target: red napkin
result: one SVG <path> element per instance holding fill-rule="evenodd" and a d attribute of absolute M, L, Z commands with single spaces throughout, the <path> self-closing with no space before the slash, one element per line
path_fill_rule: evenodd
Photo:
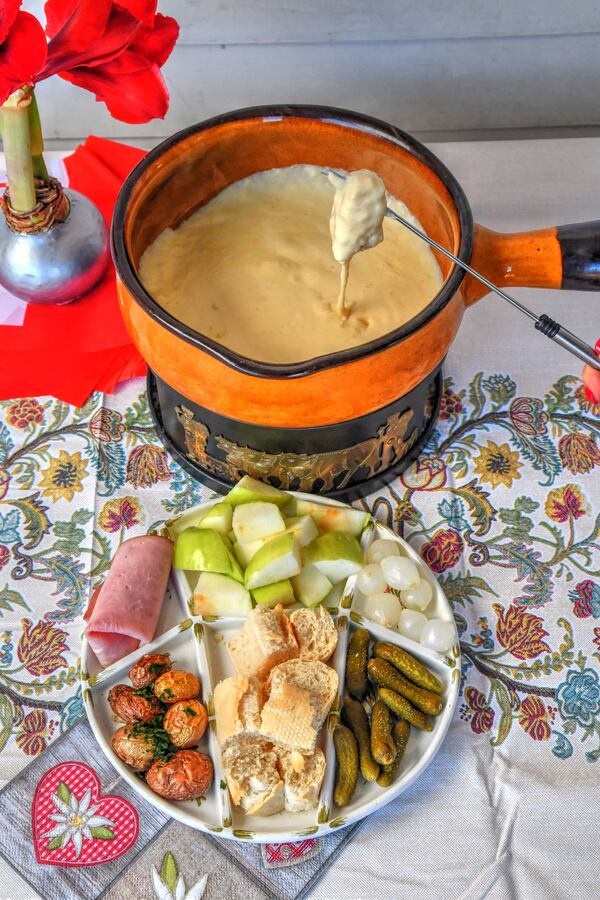
<path fill-rule="evenodd" d="M 88 295 L 67 306 L 28 306 L 23 326 L 0 326 L 0 345 L 2 349 L 2 364 L 0 368 L 0 399 L 39 395 L 50 395 L 75 405 L 82 405 L 93 391 L 112 393 L 120 382 L 145 373 L 145 364 L 132 343 L 122 321 L 116 297 L 115 271 L 111 262 L 105 277 Z M 99 207 L 109 227 L 116 198 L 123 182 L 131 170 L 144 155 L 144 151 L 116 142 L 91 136 L 64 161 L 69 177 L 69 187 L 86 195 Z"/>

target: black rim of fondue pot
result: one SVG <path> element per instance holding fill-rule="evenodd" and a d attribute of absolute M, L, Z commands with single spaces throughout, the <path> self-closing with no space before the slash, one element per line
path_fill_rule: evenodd
<path fill-rule="evenodd" d="M 276 487 L 324 495 L 347 502 L 367 496 L 392 481 L 414 461 L 426 445 L 437 419 L 442 390 L 442 373 L 439 365 L 415 388 L 386 407 L 353 420 L 326 426 L 305 428 L 281 428 L 251 424 L 231 419 L 198 406 L 176 391 L 149 369 L 147 376 L 147 395 L 155 428 L 161 441 L 176 462 L 193 477 L 219 493 L 227 493 L 242 475 L 249 474 Z M 278 471 L 286 481 L 279 480 Z"/>
<path fill-rule="evenodd" d="M 164 152 L 193 134 L 230 122 L 247 119 L 302 118 L 317 119 L 368 132 L 403 148 L 432 171 L 448 190 L 456 207 L 460 228 L 460 245 L 456 255 L 467 263 L 470 259 L 473 239 L 473 219 L 468 201 L 458 181 L 436 156 L 412 136 L 390 124 L 367 115 L 332 107 L 313 105 L 267 105 L 240 109 L 216 116 L 177 132 L 149 152 L 131 172 L 118 195 L 111 230 L 111 249 L 119 276 L 136 301 L 150 316 L 179 337 L 209 353 L 235 370 L 259 377 L 300 377 L 371 355 L 399 341 L 418 330 L 443 309 L 458 289 L 464 277 L 463 270 L 455 266 L 437 294 L 424 310 L 398 328 L 365 344 L 291 364 L 267 363 L 244 357 L 187 326 L 173 317 L 148 294 L 138 276 L 126 248 L 124 226 L 129 199 L 138 179 L 145 170 L 154 165 Z"/>

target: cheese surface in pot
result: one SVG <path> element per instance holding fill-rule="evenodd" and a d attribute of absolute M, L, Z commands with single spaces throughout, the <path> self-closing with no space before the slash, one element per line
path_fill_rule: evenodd
<path fill-rule="evenodd" d="M 345 184 L 333 183 L 317 166 L 299 165 L 264 171 L 233 183 L 174 229 L 166 228 L 144 252 L 138 269 L 145 288 L 164 309 L 180 322 L 247 358 L 268 363 L 293 363 L 364 344 L 399 327 L 425 308 L 440 289 L 443 279 L 431 248 L 399 224 L 387 218 L 382 221 L 384 196 L 368 172 L 352 173 Z M 340 262 L 347 264 L 352 257 L 351 272 L 345 291 L 340 292 Z M 387 204 L 421 228 L 404 204 L 388 197 Z"/>

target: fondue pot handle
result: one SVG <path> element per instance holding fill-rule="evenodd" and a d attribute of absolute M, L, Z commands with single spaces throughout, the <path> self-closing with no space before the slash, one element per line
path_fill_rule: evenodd
<path fill-rule="evenodd" d="M 600 290 L 600 220 L 519 233 L 499 233 L 475 224 L 474 243 L 470 265 L 500 287 L 521 286 L 561 289 Z M 464 289 L 467 305 L 473 304 L 488 292 L 487 288 L 468 274 L 464 282 Z"/>

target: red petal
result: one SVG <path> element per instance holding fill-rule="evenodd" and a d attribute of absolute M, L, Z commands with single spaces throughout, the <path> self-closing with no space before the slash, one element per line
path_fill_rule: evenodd
<path fill-rule="evenodd" d="M 151 28 L 143 25 L 136 35 L 130 46 L 131 50 L 139 53 L 159 66 L 163 65 L 168 58 L 176 42 L 179 34 L 179 26 L 175 19 L 158 13 L 154 18 L 154 22 Z"/>
<path fill-rule="evenodd" d="M 95 93 L 97 100 L 105 103 L 112 116 L 122 121 L 132 124 L 143 124 L 154 118 L 163 118 L 167 112 L 169 99 L 167 88 L 158 66 L 146 60 L 139 54 L 127 51 L 103 66 L 83 67 L 60 73 L 63 78 Z"/>
<path fill-rule="evenodd" d="M 0 44 L 4 41 L 7 36 L 21 6 L 22 0 L 3 0 L 0 4 Z"/>
<path fill-rule="evenodd" d="M 158 0 L 118 0 L 118 5 L 126 9 L 139 20 L 146 21 L 150 24 L 152 23 L 156 10 L 158 4 Z"/>
<path fill-rule="evenodd" d="M 46 78 L 55 73 L 81 66 L 101 65 L 114 58 L 128 47 L 140 26 L 139 22 L 129 12 L 115 5 L 110 11 L 107 19 L 89 17 L 85 21 L 78 12 L 66 24 L 51 41 L 48 48 L 48 63 L 40 77 Z M 101 0 L 100 6 L 110 6 L 110 0 Z M 103 29 L 98 32 L 100 25 Z"/>
<path fill-rule="evenodd" d="M 10 81 L 13 85 L 13 90 L 26 83 L 32 83 L 46 60 L 47 48 L 46 39 L 41 25 L 34 16 L 26 12 L 19 12 L 15 19 L 7 37 L 0 47 L 0 76 L 3 80 Z"/>
<path fill-rule="evenodd" d="M 72 52 L 78 52 L 88 47 L 90 43 L 102 36 L 108 20 L 112 5 L 112 0 L 47 0 L 45 5 L 46 25 L 46 32 L 50 38 L 58 37 L 62 46 Z"/>

